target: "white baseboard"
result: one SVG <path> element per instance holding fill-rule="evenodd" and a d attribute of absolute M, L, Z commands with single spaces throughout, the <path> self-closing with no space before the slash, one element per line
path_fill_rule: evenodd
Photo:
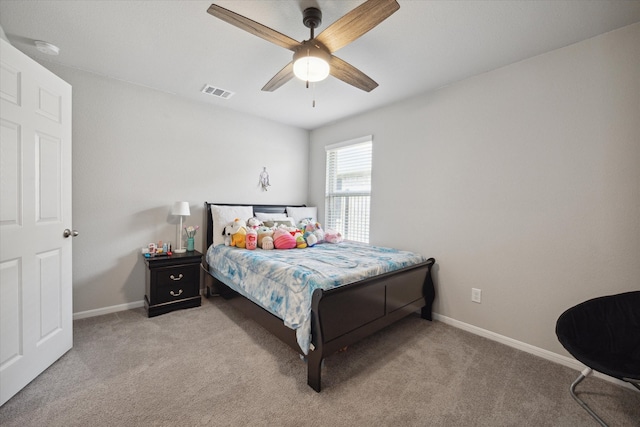
<path fill-rule="evenodd" d="M 122 311 L 138 308 L 144 306 L 144 300 L 134 302 L 90 310 L 79 312 L 73 314 L 73 320 L 75 320 L 97 316 Z"/>
<path fill-rule="evenodd" d="M 493 332 L 444 316 L 437 313 L 433 313 L 433 319 L 455 327 L 517 349 L 540 357 L 547 360 L 569 367 L 578 371 L 584 370 L 585 366 L 575 359 L 533 346 Z M 597 377 L 633 390 L 638 391 L 630 384 L 625 382 L 597 372 L 593 370 L 593 375 Z"/>

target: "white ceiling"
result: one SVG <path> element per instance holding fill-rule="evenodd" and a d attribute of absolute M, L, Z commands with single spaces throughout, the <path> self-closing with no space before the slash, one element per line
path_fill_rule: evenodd
<path fill-rule="evenodd" d="M 291 59 L 291 52 L 232 26 L 206 13 L 212 0 L 173 1 L 57 0 L 1 0 L 0 5 L 0 24 L 12 43 L 30 56 L 168 92 L 193 100 L 229 108 L 305 129 L 313 129 L 333 121 L 425 92 L 640 21 L 640 1 L 597 0 L 439 1 L 399 0 L 400 9 L 371 31 L 336 53 L 338 57 L 357 67 L 379 83 L 379 87 L 367 94 L 332 77 L 316 84 L 314 89 L 305 89 L 305 83 L 294 79 L 272 93 L 261 91 L 262 86 Z M 360 4 L 363 0 L 278 0 L 217 0 L 213 2 L 301 41 L 309 38 L 309 31 L 302 23 L 302 9 L 316 5 L 323 11 L 323 22 L 316 34 L 347 12 Z M 60 47 L 60 56 L 48 57 L 34 49 L 33 40 L 45 40 Z M 231 99 L 224 100 L 200 93 L 207 83 L 236 93 Z"/>

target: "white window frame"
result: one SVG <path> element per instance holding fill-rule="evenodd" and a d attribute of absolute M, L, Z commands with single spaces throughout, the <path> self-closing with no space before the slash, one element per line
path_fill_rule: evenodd
<path fill-rule="evenodd" d="M 333 229 L 339 231 L 343 236 L 347 240 L 369 243 L 371 187 L 371 180 L 373 157 L 373 135 L 368 135 L 362 137 L 326 146 L 325 218 L 325 229 Z M 359 145 L 370 145 L 369 169 L 364 171 L 363 179 L 359 181 L 356 175 L 356 181 L 360 184 L 368 182 L 368 188 L 362 188 L 362 185 L 356 185 L 357 190 L 337 189 L 338 172 L 334 169 L 338 166 L 333 163 L 331 156 L 340 151 L 349 148 L 353 148 Z"/>

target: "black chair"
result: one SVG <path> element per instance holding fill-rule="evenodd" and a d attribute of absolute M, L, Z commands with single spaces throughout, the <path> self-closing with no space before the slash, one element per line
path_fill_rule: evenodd
<path fill-rule="evenodd" d="M 566 310 L 558 319 L 556 325 L 556 334 L 560 342 L 570 354 L 587 367 L 570 386 L 570 392 L 573 398 L 593 417 L 602 425 L 606 426 L 605 422 L 582 401 L 575 393 L 575 387 L 594 370 L 629 383 L 640 390 L 640 291 L 634 291 L 591 299 Z"/>

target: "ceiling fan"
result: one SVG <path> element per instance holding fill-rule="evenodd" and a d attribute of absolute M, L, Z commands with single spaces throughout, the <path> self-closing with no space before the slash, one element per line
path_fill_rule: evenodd
<path fill-rule="evenodd" d="M 321 24 L 322 14 L 318 8 L 310 7 L 303 11 L 303 24 L 310 29 L 310 39 L 300 42 L 248 18 L 217 5 L 213 4 L 207 9 L 208 13 L 226 22 L 257 36 L 294 52 L 292 61 L 281 70 L 263 87 L 261 91 L 274 91 L 290 80 L 295 76 L 308 82 L 324 80 L 329 74 L 357 88 L 369 92 L 379 86 L 376 82 L 355 67 L 333 55 L 334 52 L 352 42 L 379 24 L 399 9 L 399 5 L 396 0 L 367 0 L 322 31 L 316 38 L 313 31 Z"/>

